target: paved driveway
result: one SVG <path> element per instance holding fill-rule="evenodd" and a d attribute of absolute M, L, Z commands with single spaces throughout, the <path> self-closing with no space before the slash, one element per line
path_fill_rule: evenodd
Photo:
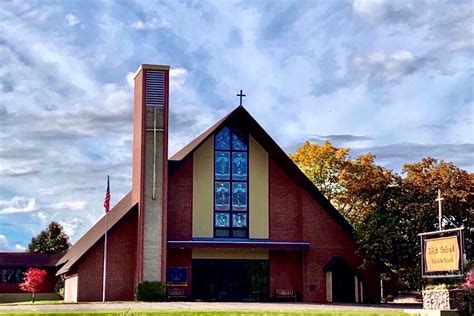
<path fill-rule="evenodd" d="M 225 303 L 221 302 L 217 303 L 203 302 L 175 302 L 155 303 L 133 302 L 111 302 L 109 303 L 90 303 L 68 304 L 42 305 L 24 305 L 12 306 L 6 305 L 0 306 L 0 311 L 61 311 L 84 310 L 94 311 L 105 310 L 131 310 L 135 311 L 148 310 L 160 310 L 164 311 L 169 310 L 176 311 L 180 310 L 185 311 L 305 311 L 334 310 L 369 311 L 400 311 L 406 309 L 415 309 L 421 307 L 417 305 L 394 304 L 379 305 L 321 304 L 285 303 Z"/>

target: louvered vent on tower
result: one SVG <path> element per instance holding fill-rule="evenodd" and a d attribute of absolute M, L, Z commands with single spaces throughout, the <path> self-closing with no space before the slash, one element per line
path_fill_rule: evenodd
<path fill-rule="evenodd" d="M 146 106 L 164 106 L 165 92 L 165 72 L 161 71 L 153 70 L 147 70 L 146 73 Z"/>

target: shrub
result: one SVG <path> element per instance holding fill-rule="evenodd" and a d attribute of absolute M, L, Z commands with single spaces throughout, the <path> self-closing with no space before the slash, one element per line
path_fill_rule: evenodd
<path fill-rule="evenodd" d="M 64 277 L 62 274 L 57 281 L 54 287 L 55 292 L 63 299 L 64 299 L 64 285 L 65 287 L 64 281 Z"/>
<path fill-rule="evenodd" d="M 162 282 L 154 281 L 145 281 L 141 283 L 140 283 L 137 288 L 137 300 L 142 301 L 164 301 L 166 290 L 165 292 L 165 287 Z"/>

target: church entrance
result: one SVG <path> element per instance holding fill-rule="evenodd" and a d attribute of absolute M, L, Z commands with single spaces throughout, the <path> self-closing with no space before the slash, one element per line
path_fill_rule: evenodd
<path fill-rule="evenodd" d="M 206 301 L 264 301 L 268 300 L 269 279 L 269 267 L 268 260 L 217 260 L 201 259 L 192 261 L 192 290 L 194 299 Z"/>
<path fill-rule="evenodd" d="M 354 275 L 352 271 L 348 268 L 342 265 L 338 265 L 332 272 L 333 282 L 333 302 L 355 302 L 354 281 Z"/>

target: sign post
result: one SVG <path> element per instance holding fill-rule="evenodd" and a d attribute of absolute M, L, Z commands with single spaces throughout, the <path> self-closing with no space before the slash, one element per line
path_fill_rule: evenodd
<path fill-rule="evenodd" d="M 421 262 L 422 278 L 429 279 L 456 278 L 462 278 L 464 274 L 464 227 L 451 229 L 443 229 L 442 198 L 440 189 L 436 200 L 438 203 L 438 230 L 419 234 L 420 238 L 421 252 Z M 452 295 L 455 291 L 445 288 L 428 290 L 423 289 L 423 309 L 445 310 L 449 310 L 453 308 L 453 302 Z"/>

